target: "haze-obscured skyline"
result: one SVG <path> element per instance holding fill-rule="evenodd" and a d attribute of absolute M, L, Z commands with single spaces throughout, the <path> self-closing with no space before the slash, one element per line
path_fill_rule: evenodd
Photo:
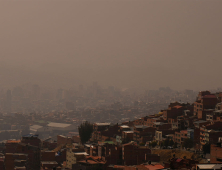
<path fill-rule="evenodd" d="M 0 19 L 1 23 L 0 30 L 0 46 L 1 50 L 0 57 L 0 72 L 1 84 L 5 85 L 18 84 L 29 82 L 51 85 L 65 86 L 69 86 L 73 84 L 88 84 L 95 81 L 104 86 L 112 85 L 122 87 L 138 87 L 154 89 L 163 86 L 169 86 L 174 89 L 195 88 L 206 90 L 205 89 L 220 87 L 222 83 L 221 75 L 222 53 L 222 22 L 221 1 L 206 1 L 202 0 L 194 1 L 147 0 L 145 1 L 0 1 Z"/>

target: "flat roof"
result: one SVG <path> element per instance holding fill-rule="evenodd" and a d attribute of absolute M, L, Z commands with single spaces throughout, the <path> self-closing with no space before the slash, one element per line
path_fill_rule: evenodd
<path fill-rule="evenodd" d="M 214 112 L 218 113 L 222 113 L 222 110 L 217 110 Z"/>
<path fill-rule="evenodd" d="M 162 125 L 166 123 L 160 122 L 152 122 L 156 125 Z"/>
<path fill-rule="evenodd" d="M 124 128 L 128 128 L 130 127 L 126 125 L 122 125 L 120 127 Z"/>
<path fill-rule="evenodd" d="M 56 127 L 65 128 L 70 126 L 72 124 L 59 123 L 51 122 L 46 126 L 52 127 Z"/>
<path fill-rule="evenodd" d="M 149 126 L 141 125 L 135 125 L 136 128 L 147 128 Z"/>
<path fill-rule="evenodd" d="M 204 123 L 208 121 L 200 120 L 198 121 L 193 122 L 196 123 Z"/>
<path fill-rule="evenodd" d="M 85 152 L 74 152 L 74 155 L 83 155 L 87 156 L 90 155 Z"/>
<path fill-rule="evenodd" d="M 94 123 L 98 126 L 107 126 L 111 124 L 112 123 Z"/>
<path fill-rule="evenodd" d="M 41 161 L 41 164 L 59 164 L 55 161 Z"/>
<path fill-rule="evenodd" d="M 37 130 L 43 127 L 44 126 L 37 125 L 34 125 L 30 126 L 30 129 L 33 130 Z"/>
<path fill-rule="evenodd" d="M 201 169 L 220 169 L 222 166 L 221 164 L 197 164 L 197 166 Z"/>

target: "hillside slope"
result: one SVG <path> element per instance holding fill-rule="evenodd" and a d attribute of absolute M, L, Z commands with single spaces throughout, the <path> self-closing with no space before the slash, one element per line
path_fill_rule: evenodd
<path fill-rule="evenodd" d="M 175 155 L 175 157 L 178 158 L 183 158 L 185 155 L 187 159 L 192 159 L 200 161 L 201 160 L 199 156 L 199 155 L 196 154 L 192 152 L 186 151 L 175 149 L 154 149 L 156 150 L 152 150 L 152 154 L 156 154 L 160 155 L 160 161 L 163 162 L 167 161 L 172 158 L 173 158 L 174 153 Z"/>

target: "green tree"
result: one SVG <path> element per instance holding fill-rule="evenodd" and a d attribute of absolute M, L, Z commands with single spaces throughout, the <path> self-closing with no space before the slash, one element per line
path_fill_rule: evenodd
<path fill-rule="evenodd" d="M 81 141 L 82 144 L 85 144 L 90 138 L 93 131 L 93 126 L 90 122 L 86 121 L 87 122 L 83 122 L 78 128 L 79 134 Z"/>
<path fill-rule="evenodd" d="M 143 143 L 138 144 L 141 146 L 145 146 L 145 143 L 141 142 Z"/>
<path fill-rule="evenodd" d="M 193 140 L 189 138 L 185 138 L 187 139 L 184 139 L 184 141 L 182 145 L 184 147 L 187 149 L 188 148 L 192 148 L 193 146 Z"/>
<path fill-rule="evenodd" d="M 154 147 L 157 146 L 157 142 L 155 141 L 151 142 L 149 144 L 150 147 Z"/>

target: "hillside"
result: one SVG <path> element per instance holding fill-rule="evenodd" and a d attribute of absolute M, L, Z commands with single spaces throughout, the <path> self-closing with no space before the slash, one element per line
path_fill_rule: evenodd
<path fill-rule="evenodd" d="M 201 161 L 200 157 L 198 157 L 200 156 L 192 152 L 186 151 L 175 149 L 156 149 L 151 151 L 153 152 L 151 153 L 155 154 L 159 154 L 160 156 L 160 161 L 163 162 L 167 161 L 172 158 L 173 158 L 174 153 L 175 155 L 175 157 L 178 158 L 183 158 L 185 155 L 187 159 L 192 159 L 196 160 Z"/>

